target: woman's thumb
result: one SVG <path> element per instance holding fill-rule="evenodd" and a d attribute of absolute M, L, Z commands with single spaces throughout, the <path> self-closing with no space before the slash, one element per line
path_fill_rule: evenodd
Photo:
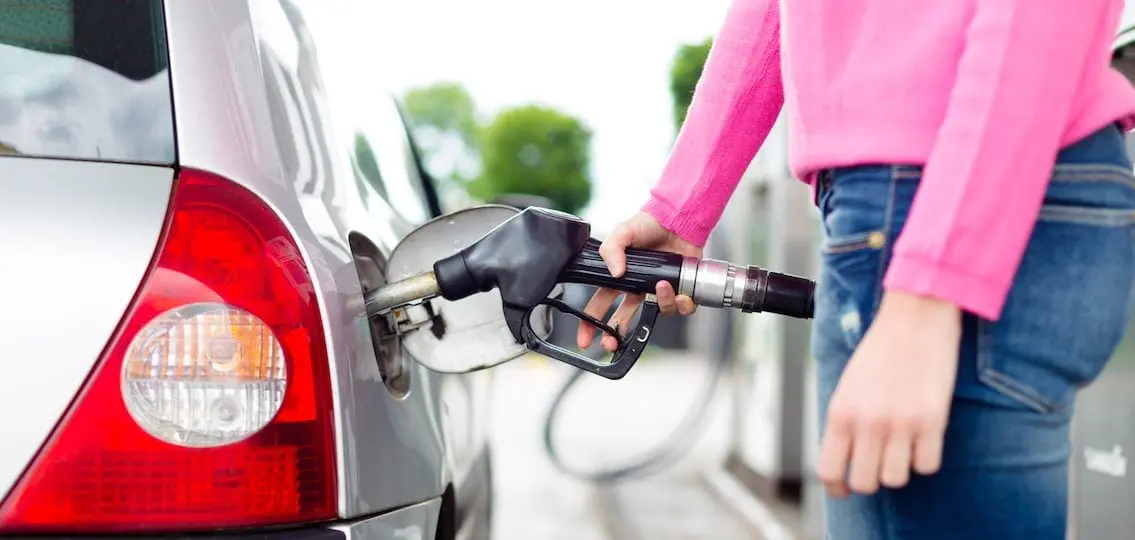
<path fill-rule="evenodd" d="M 634 237 L 630 227 L 620 223 L 612 232 L 601 244 L 598 252 L 607 265 L 609 271 L 613 277 L 621 277 L 625 271 L 626 261 L 625 249 L 632 244 Z"/>

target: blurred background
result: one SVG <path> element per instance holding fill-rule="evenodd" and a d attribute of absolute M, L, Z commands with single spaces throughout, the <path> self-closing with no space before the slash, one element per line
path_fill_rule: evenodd
<path fill-rule="evenodd" d="M 784 362 L 785 355 L 803 360 L 806 325 L 756 316 L 736 320 L 726 313 L 699 313 L 692 318 L 663 317 L 640 364 L 622 381 L 605 381 L 538 358 L 511 363 L 496 370 L 494 535 L 498 538 L 769 538 L 788 532 L 805 535 L 801 477 L 805 386 L 802 361 Z M 642 205 L 665 164 L 729 1 L 569 2 L 418 0 L 374 7 L 385 57 L 375 59 L 375 70 L 400 97 L 429 170 L 450 209 L 485 202 L 546 206 L 577 214 L 590 222 L 598 239 Z M 709 256 L 808 274 L 812 214 L 807 208 L 807 190 L 788 175 L 781 142 L 773 140 L 755 163 L 707 249 Z M 576 322 L 566 314 L 556 318 L 555 342 L 574 349 Z M 582 308 L 593 291 L 575 285 L 566 291 L 568 302 Z M 790 203 L 800 208 L 801 224 L 780 219 Z M 753 340 L 735 339 L 737 322 Z M 772 512 L 782 502 L 790 512 Z M 552 406 L 559 392 L 563 406 Z"/>
<path fill-rule="evenodd" d="M 402 52 L 381 60 L 383 71 L 417 125 L 418 142 L 430 156 L 428 167 L 438 179 L 446 181 L 448 198 L 456 202 L 467 196 L 486 200 L 508 192 L 548 196 L 560 209 L 582 215 L 602 234 L 645 200 L 649 187 L 660 172 L 709 48 L 708 40 L 724 16 L 728 0 L 706 0 L 699 2 L 601 2 L 596 0 L 562 3 L 498 0 L 460 2 L 453 0 L 425 0 L 382 6 L 383 17 L 397 22 L 382 30 L 383 49 Z"/>
<path fill-rule="evenodd" d="M 622 381 L 606 381 L 536 357 L 497 368 L 494 433 L 495 473 L 494 537 L 504 539 L 821 538 L 819 488 L 811 477 L 816 430 L 807 322 L 758 314 L 742 315 L 702 310 L 690 318 L 663 318 L 641 363 Z M 376 32 L 388 54 L 374 60 L 375 70 L 400 97 L 418 143 L 450 209 L 486 202 L 547 206 L 574 213 L 589 221 L 599 239 L 643 204 L 665 163 L 730 0 L 629 2 L 498 0 L 418 0 L 375 4 Z M 788 172 L 784 124 L 777 125 L 749 168 L 707 247 L 707 256 L 815 277 L 820 229 L 806 188 Z M 1073 521 L 1081 538 L 1107 538 L 1131 498 L 1107 476 L 1087 474 L 1094 454 L 1125 460 L 1113 436 L 1135 412 L 1135 400 L 1121 398 L 1135 354 L 1135 331 L 1129 331 L 1113 367 L 1081 397 L 1076 423 L 1073 470 Z M 1135 20 L 1129 11 L 1116 43 L 1115 64 L 1131 78 Z M 575 320 L 563 315 L 556 320 L 555 341 L 574 348 Z M 583 286 L 567 289 L 567 301 L 582 308 L 593 291 Z"/>
<path fill-rule="evenodd" d="M 348 133 L 354 178 L 409 222 L 425 220 L 430 210 L 414 186 L 418 166 L 395 109 L 375 89 L 390 88 L 409 121 L 415 143 L 448 211 L 488 202 L 557 208 L 589 220 L 598 239 L 642 206 L 668 158 L 730 0 L 628 2 L 503 0 L 356 1 L 346 10 L 340 1 L 251 2 L 233 21 L 251 17 L 252 33 L 218 24 L 223 40 L 188 39 L 194 21 L 224 21 L 229 0 L 179 2 L 173 42 L 207 51 L 259 49 L 260 60 L 219 65 L 239 88 L 270 72 L 284 106 L 304 100 L 279 127 L 305 131 L 288 144 L 331 160 L 332 149 L 311 143 L 331 127 L 374 127 Z M 627 377 L 613 382 L 534 355 L 483 373 L 493 380 L 491 459 L 475 467 L 493 478 L 492 537 L 502 540 L 821 539 L 819 487 L 812 479 L 817 430 L 808 321 L 703 308 L 691 317 L 663 317 L 652 334 L 650 347 Z M 79 160 L 107 161 L 122 149 L 98 145 L 106 120 L 165 104 L 167 69 L 148 79 L 144 94 L 114 90 L 134 79 L 69 77 L 93 72 L 72 67 L 72 55 L 98 57 L 104 66 L 156 68 L 167 59 L 112 44 L 141 37 L 156 52 L 167 34 L 144 35 L 131 26 L 100 39 L 115 20 L 95 17 L 101 10 L 131 12 L 147 28 L 160 24 L 142 1 L 0 0 L 0 43 L 16 62 L 0 63 L 0 155 L 27 151 L 22 140 Z M 808 189 L 788 171 L 785 126 L 779 122 L 748 167 L 706 248 L 706 256 L 814 278 L 821 232 Z M 1081 394 L 1074 423 L 1072 516 L 1077 540 L 1130 537 L 1135 522 L 1123 446 L 1135 445 L 1135 399 L 1130 398 L 1135 368 L 1135 318 L 1113 362 L 1101 379 Z M 357 471 L 388 471 L 416 465 L 419 450 L 430 467 L 461 452 L 431 457 L 414 443 L 436 435 L 427 428 L 436 411 L 401 415 L 437 397 L 449 441 L 475 440 L 482 434 L 462 402 L 480 406 L 479 383 L 424 388 L 377 433 L 393 435 L 390 446 L 371 446 L 345 438 Z M 173 114 L 166 108 L 137 116 L 145 129 L 123 135 L 133 123 L 111 124 L 127 153 L 136 146 L 173 162 Z M 377 366 L 357 367 L 368 386 L 410 384 L 385 319 L 370 322 Z M 1135 11 L 1129 8 L 1115 43 L 1114 64 L 1135 80 Z M 377 247 L 360 252 L 349 242 L 361 286 L 385 281 L 385 260 Z M 561 313 L 551 339 L 564 348 L 575 348 L 576 321 Z M 176 87 L 211 97 L 203 78 L 182 74 Z M 315 182 L 330 171 L 297 158 L 291 165 Z M 569 285 L 564 299 L 581 308 L 594 291 Z M 165 503 L 160 496 L 117 498 L 106 504 L 141 505 Z M 330 104 L 339 120 L 356 112 L 367 120 L 320 124 Z M 180 485 L 182 477 L 147 474 L 141 481 Z M 373 469 L 366 463 L 386 448 L 399 452 Z M 189 53 L 178 60 L 197 67 L 213 57 Z M 346 482 L 386 490 L 387 477 L 375 484 L 362 477 Z M 145 119 L 157 119 L 168 138 L 154 137 Z M 374 511 L 380 504 L 358 495 L 357 510 Z M 304 217 L 332 215 L 317 201 Z M 128 485 L 121 475 L 105 473 L 108 486 Z M 111 465 L 133 468 L 151 463 L 134 458 Z M 245 493 L 226 473 L 220 487 Z M 406 469 L 400 478 L 413 485 L 418 469 Z M 417 539 L 412 526 L 390 535 Z M 22 175 L 10 175 L 9 185 L 28 184 Z M 133 53 L 142 60 L 120 64 L 117 59 Z M 436 502 L 448 515 L 459 504 Z M 68 510 L 98 514 L 83 503 Z M 67 34 L 81 27 L 81 40 Z"/>

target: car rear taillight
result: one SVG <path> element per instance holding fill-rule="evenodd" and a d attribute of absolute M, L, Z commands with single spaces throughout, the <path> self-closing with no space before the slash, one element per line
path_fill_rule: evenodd
<path fill-rule="evenodd" d="M 208 173 L 184 169 L 176 182 L 167 228 L 152 267 L 126 317 L 85 384 L 33 463 L 0 507 L 0 532 L 77 532 L 180 531 L 314 522 L 334 518 L 337 512 L 331 388 L 322 322 L 313 283 L 292 235 L 263 200 L 231 182 Z M 96 288 L 98 276 L 89 276 Z"/>

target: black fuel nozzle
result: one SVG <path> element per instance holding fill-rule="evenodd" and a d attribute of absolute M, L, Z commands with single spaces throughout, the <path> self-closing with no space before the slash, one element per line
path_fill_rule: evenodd
<path fill-rule="evenodd" d="M 584 248 L 590 236 L 590 224 L 572 215 L 536 207 L 530 207 L 496 227 L 475 243 L 457 253 L 435 263 L 434 270 L 442 296 L 448 300 L 457 300 L 478 293 L 498 289 L 506 306 L 529 309 L 539 305 L 560 281 L 559 274 Z"/>
<path fill-rule="evenodd" d="M 601 242 L 590 237 L 590 225 L 576 216 L 531 206 L 491 231 L 471 246 L 434 264 L 433 275 L 441 296 L 452 301 L 495 289 L 499 290 L 505 310 L 506 321 L 515 339 L 533 351 L 611 379 L 621 378 L 629 371 L 645 348 L 660 311 L 653 297 L 659 281 L 668 281 L 678 293 L 691 296 L 699 305 L 753 312 L 765 311 L 800 318 L 812 317 L 814 283 L 804 278 L 771 272 L 754 266 L 740 267 L 721 261 L 699 259 L 666 252 L 634 248 L 627 250 L 627 264 L 625 274 L 616 278 L 610 274 L 598 251 Z M 572 315 L 617 338 L 620 345 L 609 363 L 602 363 L 549 343 L 534 333 L 529 320 L 533 310 L 542 304 Z M 547 297 L 558 283 L 586 284 L 646 295 L 637 323 L 624 337 L 614 328 L 561 301 Z"/>
<path fill-rule="evenodd" d="M 619 332 L 600 321 L 549 295 L 558 284 L 568 282 L 587 283 L 587 280 L 564 279 L 562 275 L 592 242 L 588 223 L 572 215 L 531 206 L 489 232 L 479 241 L 459 252 L 435 263 L 433 270 L 441 296 L 452 301 L 498 288 L 504 306 L 506 322 L 514 338 L 532 351 L 561 361 L 578 368 L 612 379 L 618 379 L 626 374 L 642 353 L 658 313 L 657 304 L 644 306 L 638 326 L 645 328 L 643 337 L 632 333 L 620 341 L 620 347 L 610 362 L 603 363 L 549 343 L 533 331 L 530 319 L 536 307 L 545 305 L 577 317 L 617 337 Z"/>

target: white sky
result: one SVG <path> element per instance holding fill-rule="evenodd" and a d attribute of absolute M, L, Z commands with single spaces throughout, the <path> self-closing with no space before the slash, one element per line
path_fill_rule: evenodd
<path fill-rule="evenodd" d="M 582 118 L 594 132 L 592 152 L 594 186 L 591 207 L 583 213 L 600 235 L 644 202 L 650 187 L 662 168 L 674 136 L 668 81 L 670 62 L 680 44 L 699 41 L 714 34 L 728 8 L 729 0 L 578 0 L 553 2 L 546 0 L 409 0 L 380 2 L 384 20 L 379 33 L 383 51 L 398 51 L 380 61 L 390 85 L 397 91 L 442 80 L 460 81 L 469 89 L 482 114 L 487 117 L 503 107 L 533 102 L 550 105 Z"/>

